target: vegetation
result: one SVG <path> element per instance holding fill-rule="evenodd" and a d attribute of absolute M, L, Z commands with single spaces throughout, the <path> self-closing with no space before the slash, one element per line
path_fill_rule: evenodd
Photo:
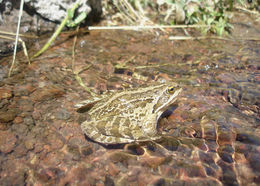
<path fill-rule="evenodd" d="M 196 24 L 198 23 L 204 25 L 204 24 L 209 26 L 210 27 L 205 27 L 202 31 L 204 34 L 210 31 L 217 34 L 218 35 L 222 35 L 228 31 L 232 28 L 232 26 L 229 22 L 229 18 L 230 19 L 232 15 L 231 10 L 233 10 L 234 5 L 236 2 L 242 4 L 241 0 L 208 0 L 191 0 L 193 1 L 182 0 L 178 1 L 168 0 L 172 3 L 177 3 L 176 6 L 181 6 L 180 8 L 184 10 L 185 14 L 185 23 L 188 24 Z"/>
<path fill-rule="evenodd" d="M 40 50 L 35 54 L 33 55 L 31 59 L 32 59 L 39 56 L 40 55 L 45 51 L 46 51 L 51 44 L 57 37 L 65 26 L 70 27 L 74 27 L 80 24 L 86 17 L 87 16 L 85 12 L 83 12 L 74 19 L 73 20 L 75 11 L 79 5 L 80 1 L 81 0 L 78 0 L 74 5 L 72 8 L 67 10 L 67 14 L 63 21 L 61 23 L 58 28 L 54 33 L 47 43 L 43 46 L 41 50 Z"/>
<path fill-rule="evenodd" d="M 230 23 L 230 19 L 232 16 L 232 11 L 236 5 L 245 6 L 249 5 L 246 0 L 159 0 L 155 1 L 143 0 L 113 0 L 113 3 L 119 11 L 123 20 L 127 20 L 129 24 L 138 23 L 142 24 L 145 23 L 158 22 L 163 25 L 168 24 L 174 25 L 177 24 L 185 24 L 189 25 L 193 24 L 206 25 L 209 27 L 204 27 L 201 29 L 203 34 L 210 32 L 214 33 L 220 36 L 227 33 L 232 29 L 232 25 Z M 248 8 L 252 7 L 257 6 L 256 0 L 255 2 L 251 2 L 250 6 Z M 156 18 L 160 17 L 160 20 L 156 20 L 150 21 L 152 17 Z"/>

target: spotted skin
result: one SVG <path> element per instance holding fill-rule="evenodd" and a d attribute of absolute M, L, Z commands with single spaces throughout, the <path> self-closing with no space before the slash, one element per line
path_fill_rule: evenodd
<path fill-rule="evenodd" d="M 105 144 L 113 144 L 128 143 L 142 141 L 155 140 L 161 137 L 157 132 L 156 128 L 158 120 L 161 114 L 166 110 L 168 106 L 175 102 L 182 89 L 176 83 L 165 83 L 161 84 L 153 84 L 153 85 L 130 89 L 107 94 L 107 96 L 103 96 L 100 100 L 95 99 L 95 103 L 84 101 L 76 105 L 77 108 L 86 107 L 86 104 L 91 105 L 91 107 L 88 112 L 90 119 L 82 123 L 81 127 L 83 131 L 88 137 L 97 142 Z"/>

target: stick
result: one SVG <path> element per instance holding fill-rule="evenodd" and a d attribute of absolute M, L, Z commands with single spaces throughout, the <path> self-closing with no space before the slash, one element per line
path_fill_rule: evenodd
<path fill-rule="evenodd" d="M 206 27 L 210 27 L 207 25 L 155 25 L 149 26 L 150 25 L 146 26 L 104 26 L 96 27 L 90 26 L 89 25 L 88 30 L 131 30 L 148 29 L 154 29 L 171 28 L 195 28 Z"/>
<path fill-rule="evenodd" d="M 15 42 L 15 46 L 13 56 L 13 60 L 11 66 L 9 70 L 8 77 L 10 77 L 12 70 L 15 64 L 16 53 L 17 51 L 17 46 L 19 38 L 19 34 L 21 19 L 23 11 L 24 0 L 22 0 L 20 3 L 19 17 L 17 27 L 16 37 Z"/>
<path fill-rule="evenodd" d="M 19 34 L 20 37 L 33 38 L 38 39 L 36 38 L 40 38 L 38 36 L 28 35 L 23 34 Z M 1 31 L 0 29 L 0 34 L 9 35 L 17 36 L 16 35 L 16 33 Z"/>

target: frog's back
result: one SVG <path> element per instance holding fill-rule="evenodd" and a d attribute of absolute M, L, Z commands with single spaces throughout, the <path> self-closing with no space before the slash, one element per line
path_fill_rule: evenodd
<path fill-rule="evenodd" d="M 132 89 L 119 91 L 115 93 L 111 94 L 103 99 L 95 103 L 91 109 L 88 113 L 91 115 L 94 115 L 100 119 L 103 117 L 114 116 L 119 116 L 126 117 L 134 119 L 135 118 L 142 118 L 146 113 L 143 112 L 147 106 L 153 102 L 154 98 L 152 93 L 148 92 L 140 91 L 140 87 L 139 89 L 135 88 Z"/>

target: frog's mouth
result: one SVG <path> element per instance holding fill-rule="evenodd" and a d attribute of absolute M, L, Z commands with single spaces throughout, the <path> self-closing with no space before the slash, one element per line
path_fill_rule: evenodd
<path fill-rule="evenodd" d="M 175 104 L 174 103 L 177 99 L 178 95 L 182 92 L 182 88 L 180 88 L 180 89 L 175 92 L 175 93 L 171 95 L 169 99 L 164 102 L 163 103 L 162 105 L 157 108 L 154 109 L 154 113 L 158 113 L 157 118 L 156 117 L 157 121 L 158 121 L 164 111 L 165 112 L 169 107 L 169 105 Z"/>

